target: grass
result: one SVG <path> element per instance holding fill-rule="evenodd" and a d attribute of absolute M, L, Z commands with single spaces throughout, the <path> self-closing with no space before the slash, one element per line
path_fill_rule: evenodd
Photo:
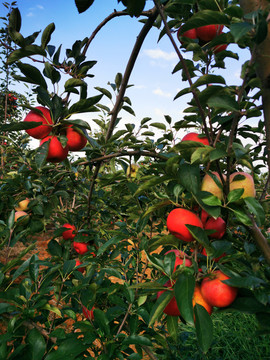
<path fill-rule="evenodd" d="M 214 340 L 212 345 L 207 354 L 203 354 L 198 347 L 195 331 L 193 328 L 182 325 L 180 325 L 180 329 L 179 338 L 176 345 L 171 346 L 172 353 L 160 358 L 163 360 L 216 360 L 270 360 L 270 335 L 256 335 L 257 325 L 256 319 L 253 315 L 236 312 L 234 313 L 219 312 L 212 314 L 212 318 L 214 327 Z"/>

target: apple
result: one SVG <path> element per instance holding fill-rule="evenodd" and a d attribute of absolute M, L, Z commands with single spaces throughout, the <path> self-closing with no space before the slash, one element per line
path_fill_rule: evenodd
<path fill-rule="evenodd" d="M 190 267 L 192 266 L 192 261 L 190 259 L 186 258 L 187 256 L 187 254 L 182 251 L 180 251 L 176 249 L 173 249 L 168 251 L 164 254 L 167 255 L 169 253 L 174 252 L 176 256 L 174 267 L 174 268 L 173 272 L 175 272 L 178 266 L 185 264 L 185 266 Z"/>
<path fill-rule="evenodd" d="M 82 309 L 83 315 L 89 320 L 93 320 L 94 318 L 94 314 L 93 312 L 94 308 L 93 306 L 91 310 L 88 310 L 83 304 Z"/>
<path fill-rule="evenodd" d="M 212 40 L 217 36 L 221 34 L 224 27 L 224 25 L 214 24 L 216 25 L 207 25 L 199 27 L 196 29 L 197 37 L 201 40 L 207 42 L 211 41 Z"/>
<path fill-rule="evenodd" d="M 41 111 L 43 115 L 33 110 L 30 111 L 25 118 L 24 121 L 29 122 L 42 122 L 42 125 L 40 125 L 34 128 L 30 129 L 26 129 L 27 134 L 32 137 L 38 139 L 42 139 L 49 135 L 52 129 L 53 125 L 53 123 L 49 109 L 46 108 L 41 106 L 38 106 L 35 108 Z"/>
<path fill-rule="evenodd" d="M 230 175 L 230 183 L 229 187 L 230 191 L 237 189 L 244 189 L 244 191 L 242 195 L 241 194 L 241 198 L 250 197 L 254 197 L 256 196 L 256 192 L 253 177 L 249 174 L 245 172 L 235 172 Z M 236 178 L 239 174 L 240 175 L 244 178 L 239 180 Z"/>
<path fill-rule="evenodd" d="M 209 217 L 204 226 L 204 229 L 207 230 L 214 230 L 216 231 L 208 235 L 211 238 L 217 239 L 221 239 L 224 235 L 226 231 L 226 222 L 220 217 L 217 218 Z"/>
<path fill-rule="evenodd" d="M 137 164 L 131 164 L 131 166 L 128 166 L 127 171 L 126 169 L 126 174 L 128 177 L 135 178 L 137 174 L 139 167 Z"/>
<path fill-rule="evenodd" d="M 194 240 L 193 236 L 192 235 L 186 226 L 187 225 L 193 225 L 198 227 L 203 228 L 203 225 L 200 219 L 196 214 L 189 210 L 182 208 L 176 208 L 170 212 L 167 218 L 167 225 L 168 231 L 176 237 L 186 242 L 190 242 Z"/>
<path fill-rule="evenodd" d="M 217 45 L 212 48 L 213 53 L 216 54 L 220 53 L 221 52 L 226 50 L 228 45 L 226 44 L 219 44 L 221 45 Z"/>
<path fill-rule="evenodd" d="M 75 242 L 74 240 L 73 245 L 74 248 L 77 253 L 82 255 L 88 252 L 88 248 L 86 243 L 80 242 Z"/>
<path fill-rule="evenodd" d="M 75 129 L 72 124 L 68 124 L 66 128 L 66 134 L 65 134 L 67 138 L 67 145 L 71 151 L 78 151 L 82 149 L 86 146 L 87 142 L 87 138 L 80 132 Z"/>
<path fill-rule="evenodd" d="M 40 145 L 48 141 L 50 141 L 49 143 L 49 147 L 47 157 L 47 161 L 54 163 L 57 163 L 62 161 L 66 159 L 68 154 L 68 150 L 69 150 L 68 146 L 63 147 L 57 136 L 53 135 L 49 135 L 40 141 Z"/>
<path fill-rule="evenodd" d="M 221 179 L 218 173 L 216 172 L 212 172 L 213 175 L 216 176 L 217 180 L 220 184 L 221 187 L 219 187 L 215 181 L 209 174 L 205 174 L 205 175 L 202 180 L 201 189 L 202 191 L 206 191 L 212 194 L 221 200 L 223 200 L 223 189 Z M 223 174 L 223 178 L 225 179 L 225 177 Z"/>
<path fill-rule="evenodd" d="M 238 288 L 230 286 L 221 281 L 229 279 L 229 276 L 226 275 L 219 270 L 216 270 L 207 277 L 202 280 L 201 287 L 201 293 L 206 302 L 210 305 L 221 308 L 229 306 L 235 299 L 238 292 Z"/>
<path fill-rule="evenodd" d="M 26 199 L 22 200 L 19 203 L 18 201 L 18 205 L 19 206 L 15 207 L 15 210 L 19 211 L 21 211 L 19 210 L 24 211 L 28 209 L 28 205 L 30 201 L 27 197 Z"/>
<path fill-rule="evenodd" d="M 203 225 L 204 227 L 206 223 L 210 216 L 204 209 L 201 210 L 201 214 L 200 217 Z"/>
<path fill-rule="evenodd" d="M 73 240 L 75 238 L 76 234 L 77 231 L 75 226 L 71 224 L 67 223 L 66 223 L 61 227 L 66 228 L 68 229 L 66 230 L 64 230 L 62 234 L 63 238 L 66 240 Z"/>
<path fill-rule="evenodd" d="M 85 271 L 85 267 L 82 267 L 75 269 L 82 273 Z M 79 266 L 83 263 L 81 261 L 77 260 L 76 261 L 75 267 Z"/>
<path fill-rule="evenodd" d="M 209 142 L 207 138 L 208 137 L 202 136 L 200 134 L 193 132 L 192 132 L 187 134 L 182 138 L 181 142 L 186 141 L 192 141 L 199 142 L 205 145 L 208 145 L 209 147 Z"/>
<path fill-rule="evenodd" d="M 195 28 L 188 30 L 182 34 L 180 34 L 181 27 L 180 27 L 177 32 L 177 37 L 181 44 L 183 44 L 184 40 L 183 38 L 196 39 L 197 39 L 197 35 L 196 30 Z"/>
<path fill-rule="evenodd" d="M 201 291 L 201 286 L 197 283 L 195 286 L 192 302 L 193 302 L 193 307 L 197 304 L 198 304 L 204 307 L 209 314 L 210 316 L 212 313 L 212 311 L 213 309 L 211 305 L 209 305 L 203 297 Z"/>
<path fill-rule="evenodd" d="M 16 211 L 15 214 L 14 221 L 17 222 L 20 218 L 25 216 L 25 218 L 20 220 L 25 223 L 28 222 L 29 218 L 29 214 L 27 212 L 20 210 L 18 211 Z"/>
<path fill-rule="evenodd" d="M 173 296 L 169 303 L 166 306 L 163 311 L 166 314 L 172 316 L 180 316 L 180 313 L 177 304 L 175 296 Z M 170 280 L 168 280 L 164 285 L 165 288 L 168 288 L 168 290 L 162 290 L 158 291 L 157 296 L 158 299 L 162 294 L 165 291 L 173 291 L 173 282 Z"/>

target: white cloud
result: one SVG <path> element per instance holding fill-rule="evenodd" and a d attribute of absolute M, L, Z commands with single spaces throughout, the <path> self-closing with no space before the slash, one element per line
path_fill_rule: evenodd
<path fill-rule="evenodd" d="M 154 94 L 157 95 L 168 98 L 172 96 L 172 94 L 167 92 L 165 92 L 159 87 L 154 90 L 153 91 Z"/>
<path fill-rule="evenodd" d="M 37 5 L 37 8 L 41 10 L 44 10 L 44 7 L 41 5 Z"/>
<path fill-rule="evenodd" d="M 144 54 L 149 57 L 153 59 L 162 59 L 168 61 L 176 60 L 177 58 L 177 54 L 174 52 L 166 52 L 160 49 L 146 49 L 145 51 L 144 49 Z"/>
<path fill-rule="evenodd" d="M 29 17 L 33 17 L 34 15 L 34 13 L 32 12 L 30 12 L 25 16 Z"/>

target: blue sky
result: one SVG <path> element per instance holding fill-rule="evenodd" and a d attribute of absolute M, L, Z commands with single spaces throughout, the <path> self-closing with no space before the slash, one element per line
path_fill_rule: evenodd
<path fill-rule="evenodd" d="M 186 106 L 187 97 L 173 101 L 175 94 L 187 84 L 182 83 L 180 72 L 172 75 L 172 70 L 178 61 L 172 46 L 167 37 L 162 38 L 158 43 L 159 30 L 152 29 L 145 42 L 129 82 L 135 86 L 127 90 L 126 95 L 130 97 L 136 118 L 125 112 L 121 112 L 122 122 L 130 122 L 138 124 L 143 117 L 151 117 L 155 122 L 163 121 L 165 115 L 170 115 L 175 122 L 183 119 L 183 111 Z M 70 48 L 74 42 L 89 36 L 99 23 L 115 9 L 119 10 L 123 8 L 114 0 L 96 0 L 90 9 L 82 14 L 78 13 L 74 0 L 40 0 L 36 1 L 30 0 L 18 0 L 17 4 L 22 16 L 22 26 L 21 31 L 24 36 L 28 36 L 35 31 L 42 30 L 51 22 L 55 23 L 56 29 L 52 36 L 51 44 L 57 47 L 62 43 L 62 49 Z M 123 73 L 131 51 L 137 36 L 142 26 L 136 18 L 131 18 L 127 16 L 114 19 L 99 32 L 88 50 L 87 60 L 97 60 L 97 65 L 93 66 L 92 73 L 96 76 L 88 80 L 89 88 L 89 96 L 96 95 L 95 86 L 108 88 L 108 81 L 113 82 L 117 72 Z M 217 73 L 227 77 L 227 84 L 241 84 L 239 76 L 242 62 L 249 55 L 241 50 L 239 61 L 230 59 L 226 61 L 229 71 L 217 69 Z M 0 9 L 1 17 L 7 13 L 1 2 Z M 236 52 L 240 50 L 234 44 L 228 49 Z M 152 1 L 148 1 L 148 7 L 152 7 Z M 41 40 L 38 38 L 37 43 Z"/>

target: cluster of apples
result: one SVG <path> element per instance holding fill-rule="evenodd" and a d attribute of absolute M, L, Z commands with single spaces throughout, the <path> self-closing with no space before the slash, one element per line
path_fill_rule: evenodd
<path fill-rule="evenodd" d="M 196 28 L 191 29 L 181 34 L 181 26 L 177 32 L 177 36 L 182 45 L 184 44 L 184 38 L 187 38 L 195 40 L 198 39 L 199 43 L 203 45 L 208 42 L 212 40 L 216 37 L 221 34 L 224 27 L 224 25 L 221 25 L 216 24 L 212 25 L 207 25 Z M 217 45 L 212 48 L 211 50 L 216 54 L 227 49 L 227 44 L 220 44 L 222 45 Z"/>
<path fill-rule="evenodd" d="M 54 125 L 51 115 L 50 110 L 45 107 L 41 106 L 37 106 L 36 108 L 30 111 L 27 115 L 24 120 L 26 122 L 42 122 L 39 126 L 26 130 L 27 134 L 32 137 L 40 140 L 40 145 L 44 144 L 44 143 L 49 141 L 49 147 L 47 157 L 47 161 L 54 163 L 58 163 L 66 159 L 69 151 L 78 151 L 84 148 L 87 142 L 86 137 L 80 132 L 71 124 L 64 124 L 60 129 L 59 133 L 65 135 L 67 139 L 66 145 L 63 146 L 57 134 L 53 133 Z"/>

